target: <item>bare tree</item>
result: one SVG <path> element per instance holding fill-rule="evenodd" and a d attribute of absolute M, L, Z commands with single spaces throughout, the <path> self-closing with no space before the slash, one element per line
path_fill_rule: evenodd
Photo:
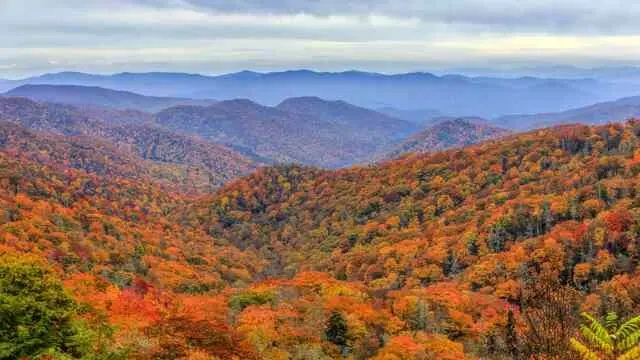
<path fill-rule="evenodd" d="M 520 305 L 523 323 L 521 353 L 521 358 L 546 360 L 553 359 L 579 359 L 578 354 L 572 351 L 570 345 L 570 340 L 575 335 L 580 321 L 579 316 L 579 306 L 581 302 L 581 297 L 578 291 L 562 283 L 555 277 L 544 275 L 533 276 L 524 276 L 521 288 Z"/>

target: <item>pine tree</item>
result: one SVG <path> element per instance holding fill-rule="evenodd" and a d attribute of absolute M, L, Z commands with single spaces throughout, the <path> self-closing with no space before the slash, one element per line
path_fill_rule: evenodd
<path fill-rule="evenodd" d="M 477 256 L 479 253 L 479 246 L 478 244 L 476 235 L 473 235 L 468 238 L 467 243 L 467 248 L 469 255 L 473 256 Z"/>
<path fill-rule="evenodd" d="M 325 333 L 327 340 L 336 345 L 340 347 L 344 350 L 346 348 L 348 341 L 348 329 L 346 321 L 343 315 L 339 312 L 331 312 L 331 314 L 327 323 Z"/>

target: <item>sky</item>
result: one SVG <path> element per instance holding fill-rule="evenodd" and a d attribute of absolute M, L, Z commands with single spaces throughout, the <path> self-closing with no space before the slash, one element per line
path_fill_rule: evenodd
<path fill-rule="evenodd" d="M 448 0 L 75 0 L 0 0 L 0 78 L 11 78 L 57 71 L 81 71 L 99 73 L 158 71 L 175 71 L 214 74 L 243 70 L 269 71 L 305 68 L 326 71 L 354 69 L 392 73 L 459 68 L 512 68 L 532 66 L 571 65 L 583 67 L 640 65 L 640 2 L 631 0 Z"/>

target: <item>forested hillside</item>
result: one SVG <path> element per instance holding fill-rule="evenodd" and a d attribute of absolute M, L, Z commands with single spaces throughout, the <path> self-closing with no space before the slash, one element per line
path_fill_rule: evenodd
<path fill-rule="evenodd" d="M 16 141 L 6 129 L 0 152 L 0 279 L 20 275 L 26 283 L 47 288 L 61 300 L 46 305 L 67 315 L 50 321 L 66 330 L 57 337 L 43 337 L 41 325 L 31 323 L 21 307 L 1 331 L 21 331 L 19 336 L 0 347 L 4 359 L 48 353 L 55 356 L 146 359 L 570 359 L 579 355 L 569 345 L 594 340 L 579 334 L 581 310 L 600 318 L 614 310 L 622 320 L 639 313 L 640 281 L 637 271 L 640 243 L 639 183 L 640 163 L 640 121 L 598 127 L 566 126 L 519 134 L 457 150 L 408 156 L 374 166 L 327 170 L 296 166 L 266 167 L 209 195 L 185 195 L 158 182 L 141 180 L 121 170 L 104 174 L 68 161 L 64 154 L 47 150 L 47 142 L 69 141 L 27 132 Z M 8 310 L 16 298 L 42 303 L 48 299 L 30 297 L 29 289 L 0 295 L 0 302 Z M 640 351 L 633 341 L 616 345 L 615 352 Z M 27 151 L 11 150 L 26 146 L 32 136 L 40 144 Z M 105 165 L 116 169 L 128 160 L 115 158 Z M 83 152 L 71 143 L 65 152 Z M 62 282 L 68 298 L 58 292 Z"/>
<path fill-rule="evenodd" d="M 200 310 L 195 307 L 182 307 L 182 301 L 193 301 L 188 295 L 179 300 L 172 294 L 202 293 L 232 284 L 250 283 L 264 262 L 249 252 L 244 253 L 207 235 L 205 231 L 172 221 L 169 215 L 193 200 L 163 187 L 117 175 L 101 176 L 53 163 L 49 165 L 33 161 L 19 152 L 1 150 L 0 155 L 0 240 L 0 273 L 2 280 L 24 278 L 23 285 L 10 293 L 0 292 L 0 302 L 3 316 L 11 314 L 11 322 L 4 322 L 0 331 L 7 332 L 11 342 L 2 344 L 0 357 L 9 359 L 48 354 L 56 358 L 66 358 L 61 353 L 77 358 L 175 358 L 173 347 L 186 341 L 178 335 L 180 331 L 191 331 L 207 338 L 206 343 L 215 349 L 213 353 L 227 359 L 229 352 L 243 354 L 243 347 L 238 347 L 232 331 L 214 317 L 208 318 L 204 308 L 216 303 L 216 297 L 208 297 Z M 54 315 L 49 323 L 32 321 L 32 312 L 47 299 L 38 289 L 53 276 L 53 285 L 63 280 L 66 291 L 73 295 L 73 303 L 55 301 L 47 306 L 66 315 Z M 54 275 L 39 275 L 50 266 Z M 111 325 L 118 330 L 112 339 Z M 64 326 L 69 328 L 63 332 L 54 329 Z M 196 330 L 206 324 L 206 332 Z M 39 291 L 34 296 L 28 291 Z M 184 330 L 171 330 L 174 326 Z"/>
<path fill-rule="evenodd" d="M 8 95 L 26 95 L 32 98 L 12 97 L 0 97 L 0 121 L 12 121 L 31 129 L 53 132 L 66 135 L 86 135 L 99 138 L 151 160 L 191 166 L 202 166 L 212 177 L 212 187 L 244 174 L 262 163 L 295 163 L 333 168 L 368 162 L 375 159 L 375 154 L 384 153 L 420 129 L 419 125 L 368 109 L 355 106 L 342 101 L 329 101 L 313 97 L 290 98 L 273 108 L 244 99 L 217 102 L 197 101 L 175 98 L 157 98 L 106 89 L 56 85 L 20 87 Z M 150 113 L 139 110 L 146 108 L 160 108 L 165 105 L 160 112 Z M 33 99 L 59 102 L 38 102 Z"/>
<path fill-rule="evenodd" d="M 46 137 L 53 134 L 58 135 L 58 145 L 65 142 L 84 143 L 84 152 L 94 157 L 100 146 L 108 145 L 122 155 L 130 158 L 129 163 L 136 163 L 138 167 L 147 159 L 148 174 L 163 181 L 181 185 L 186 189 L 209 191 L 229 180 L 248 173 L 261 164 L 252 160 L 225 146 L 193 137 L 178 134 L 162 128 L 154 123 L 151 114 L 133 111 L 121 111 L 113 109 L 87 109 L 61 104 L 36 102 L 25 98 L 0 98 L 0 124 L 8 122 L 18 124 L 28 129 L 48 133 L 42 135 Z M 18 135 L 15 140 L 26 142 L 33 147 L 39 145 L 38 141 L 30 141 Z M 107 168 L 93 169 L 95 171 L 110 171 L 109 166 L 101 166 Z"/>
<path fill-rule="evenodd" d="M 404 154 L 412 152 L 419 152 L 419 153 L 440 151 L 455 148 L 460 148 L 508 135 L 511 131 L 490 125 L 486 120 L 479 118 L 444 118 L 430 126 L 421 132 L 416 134 L 397 146 L 387 154 L 385 154 L 388 159 L 396 158 Z"/>
<path fill-rule="evenodd" d="M 343 102 L 331 102 L 316 98 L 294 98 L 286 101 L 276 107 L 264 106 L 245 99 L 222 101 L 209 106 L 177 106 L 160 111 L 155 117 L 157 123 L 166 128 L 183 134 L 200 136 L 205 139 L 228 145 L 249 156 L 274 163 L 300 163 L 313 166 L 334 167 L 346 166 L 371 160 L 372 155 L 400 141 L 418 129 L 417 125 Z"/>

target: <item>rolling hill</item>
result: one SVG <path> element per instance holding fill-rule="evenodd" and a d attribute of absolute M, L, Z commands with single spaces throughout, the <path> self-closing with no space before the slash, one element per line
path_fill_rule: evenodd
<path fill-rule="evenodd" d="M 72 300 L 51 304 L 50 312 L 71 303 L 65 316 L 73 320 L 72 339 L 81 336 L 88 345 L 73 350 L 110 358 L 147 359 L 170 358 L 270 359 L 340 359 L 345 353 L 360 359 L 509 359 L 515 351 L 523 357 L 566 358 L 583 310 L 601 317 L 614 310 L 624 319 L 634 315 L 640 307 L 639 240 L 640 122 L 601 126 L 571 125 L 517 134 L 460 149 L 420 154 L 365 167 L 328 170 L 293 165 L 264 167 L 209 194 L 185 194 L 136 174 L 150 163 L 105 142 L 92 143 L 92 138 L 35 132 L 10 123 L 0 124 L 0 278 L 16 273 L 22 283 L 40 288 L 50 282 L 60 293 L 63 288 Z"/>
<path fill-rule="evenodd" d="M 376 153 L 384 151 L 419 130 L 419 125 L 341 101 L 329 101 L 314 97 L 303 97 L 287 99 L 275 107 L 267 107 L 248 100 L 239 99 L 219 102 L 205 106 L 197 105 L 181 105 L 171 106 L 153 114 L 131 108 L 163 107 L 186 99 L 148 97 L 126 92 L 76 86 L 50 85 L 22 86 L 8 95 L 22 95 L 39 100 L 45 99 L 70 104 L 83 104 L 79 107 L 44 101 L 38 108 L 24 98 L 10 97 L 13 108 L 9 109 L 9 100 L 5 101 L 4 117 L 11 117 L 11 112 L 31 107 L 27 114 L 17 115 L 25 126 L 42 130 L 58 131 L 64 134 L 91 134 L 97 132 L 105 133 L 100 123 L 125 126 L 135 125 L 156 126 L 155 133 L 160 127 L 177 134 L 201 137 L 210 142 L 226 144 L 259 162 L 290 162 L 329 167 L 337 167 L 370 161 Z M 60 124 L 50 123 L 56 112 L 62 119 Z M 118 141 L 114 135 L 109 141 Z"/>
<path fill-rule="evenodd" d="M 487 140 L 494 139 L 504 136 L 511 132 L 508 130 L 489 125 L 486 120 L 478 118 L 442 118 L 434 120 L 438 122 L 423 131 L 411 137 L 385 156 L 390 159 L 401 156 L 403 154 L 411 152 L 435 152 L 445 150 L 452 148 L 460 148 L 479 143 Z"/>
<path fill-rule="evenodd" d="M 31 161 L 62 169 L 70 168 L 82 170 L 102 176 L 115 176 L 140 180 L 151 177 L 151 164 L 142 161 L 134 155 L 125 151 L 121 151 L 109 142 L 85 136 L 67 136 L 29 130 L 16 123 L 0 121 L 0 149 L 6 153 L 27 158 Z"/>
<path fill-rule="evenodd" d="M 306 118 L 315 117 L 328 123 L 335 124 L 347 128 L 352 129 L 354 135 L 362 135 L 363 140 L 370 139 L 384 143 L 382 144 L 391 143 L 408 135 L 417 128 L 415 125 L 407 121 L 398 119 L 376 111 L 356 106 L 343 101 L 330 101 L 315 97 L 300 97 L 287 99 L 275 107 L 278 109 Z"/>
<path fill-rule="evenodd" d="M 155 115 L 156 122 L 162 126 L 177 132 L 198 136 L 230 146 L 246 154 L 262 159 L 269 159 L 273 162 L 291 162 L 330 167 L 337 167 L 367 161 L 372 155 L 416 130 L 416 125 L 369 110 L 341 102 L 324 101 L 318 98 L 297 98 L 288 100 L 276 107 L 263 106 L 248 100 L 237 100 L 223 101 L 207 107 L 195 106 L 180 106 L 166 109 Z"/>
<path fill-rule="evenodd" d="M 175 174 L 182 174 L 188 177 L 192 175 L 201 179 L 197 188 L 201 190 L 209 190 L 231 179 L 249 172 L 259 164 L 224 146 L 171 132 L 149 122 L 131 123 L 131 111 L 101 110 L 86 110 L 67 105 L 35 102 L 25 98 L 0 98 L 0 121 L 12 122 L 33 130 L 43 131 L 66 136 L 79 136 L 97 139 L 99 143 L 107 143 L 142 160 L 149 160 L 158 165 L 179 165 L 181 170 L 175 170 Z M 92 140 L 85 140 L 85 144 L 90 144 Z M 144 117 L 137 120 L 149 120 Z"/>
<path fill-rule="evenodd" d="M 19 97 L 26 97 L 37 101 L 67 104 L 79 106 L 91 106 L 104 107 L 125 110 L 129 109 L 138 110 L 149 112 L 156 112 L 168 107 L 185 104 L 202 105 L 207 105 L 213 103 L 214 101 L 179 98 L 146 96 L 126 91 L 113 90 L 99 87 L 95 87 L 72 85 L 22 85 L 7 92 L 2 96 Z"/>
<path fill-rule="evenodd" d="M 258 167 L 260 163 L 254 161 L 227 147 L 197 138 L 181 135 L 151 124 L 143 125 L 129 125 L 114 127 L 98 127 L 90 129 L 85 134 L 107 140 L 121 149 L 134 153 L 146 160 L 150 160 L 156 163 L 186 165 L 194 167 L 191 171 L 200 172 L 202 176 L 207 177 L 209 189 L 217 187 L 228 181 L 247 174 Z"/>
<path fill-rule="evenodd" d="M 187 354 L 186 350 L 176 348 L 166 342 L 173 338 L 190 343 L 195 332 L 207 338 L 207 353 L 222 358 L 258 359 L 239 337 L 215 316 L 200 318 L 195 314 L 180 313 L 177 308 L 201 309 L 213 314 L 211 302 L 190 305 L 186 295 L 250 281 L 264 262 L 250 253 L 219 243 L 204 230 L 167 217 L 193 199 L 169 186 L 146 180 L 138 170 L 126 157 L 112 157 L 117 151 L 106 145 L 99 151 L 94 140 L 70 139 L 60 135 L 38 134 L 9 123 L 0 124 L 0 274 L 4 312 L 15 303 L 21 309 L 38 306 L 64 288 L 65 296 L 49 302 L 42 312 L 53 313 L 60 307 L 68 307 L 58 323 L 74 321 L 64 332 L 54 329 L 58 337 L 87 335 L 93 347 L 68 350 L 62 346 L 58 352 L 67 351 L 92 357 L 104 354 L 106 358 L 148 359 Z M 11 329 L 22 318 L 16 317 L 9 322 L 3 315 L 3 327 Z M 23 301 L 21 296 L 30 290 L 35 294 L 31 303 Z M 153 342 L 152 347 L 133 345 L 141 341 Z M 8 305 L 6 293 L 16 288 Z M 42 290 L 46 283 L 53 283 L 51 291 Z M 5 347 L 4 354 L 13 355 L 12 348 Z M 97 164 L 104 165 L 103 171 L 94 171 Z M 147 336 L 142 333 L 157 330 L 161 332 Z M 162 306 L 166 306 L 163 319 L 159 316 Z M 16 274 L 7 280 L 8 273 Z M 94 343 L 94 335 L 101 339 Z"/>
<path fill-rule="evenodd" d="M 615 101 L 598 103 L 593 105 L 588 106 L 555 113 L 546 113 L 526 115 L 511 115 L 500 117 L 492 121 L 499 126 L 520 130 L 546 127 L 555 125 L 575 123 L 592 124 L 604 124 L 619 121 L 619 119 L 629 119 L 640 115 L 640 96 L 623 98 Z"/>
<path fill-rule="evenodd" d="M 410 344 L 426 344 L 418 334 L 441 330 L 447 340 L 466 345 L 445 350 L 434 359 L 458 359 L 480 357 L 491 359 L 509 358 L 507 347 L 485 348 L 481 339 L 492 328 L 497 341 L 504 341 L 505 323 L 520 323 L 524 327 L 520 337 L 528 344 L 538 344 L 535 337 L 542 336 L 545 344 L 532 349 L 524 346 L 522 352 L 566 357 L 572 333 L 534 333 L 543 322 L 554 329 L 579 323 L 580 310 L 603 314 L 612 308 L 628 317 L 636 312 L 640 303 L 634 293 L 640 287 L 636 249 L 638 216 L 634 187 L 638 186 L 638 138 L 640 123 L 634 122 L 597 127 L 567 126 L 515 135 L 458 150 L 417 155 L 372 166 L 330 171 L 295 166 L 267 168 L 223 187 L 212 199 L 204 199 L 196 213 L 214 236 L 227 239 L 241 249 L 255 249 L 271 263 L 264 269 L 266 277 L 291 276 L 294 284 L 305 284 L 306 279 L 323 279 L 315 283 L 323 291 L 335 291 L 334 280 L 364 284 L 379 307 L 368 308 L 356 300 L 358 292 L 343 285 L 336 298 L 323 303 L 330 309 L 339 309 L 350 329 L 362 326 L 378 345 L 375 322 L 391 334 L 391 313 L 405 321 L 397 335 Z M 286 285 L 275 285 L 270 290 L 286 303 L 290 290 Z M 349 348 L 362 355 L 363 347 L 370 337 L 357 337 Z M 305 301 L 303 319 L 313 321 Z M 283 344 L 277 348 L 294 351 Z M 564 305 L 555 302 L 560 295 Z"/>

